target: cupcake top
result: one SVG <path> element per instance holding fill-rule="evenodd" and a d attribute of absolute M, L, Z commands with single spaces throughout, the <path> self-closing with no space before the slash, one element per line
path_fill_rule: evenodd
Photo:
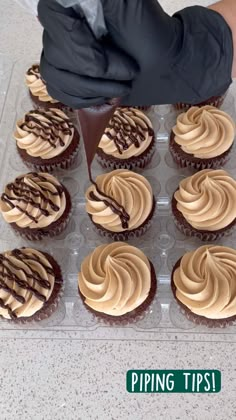
<path fill-rule="evenodd" d="M 173 130 L 175 137 L 175 141 L 185 153 L 190 154 L 199 159 L 210 159 L 222 155 L 228 150 L 229 150 L 233 143 L 235 135 L 235 124 L 231 117 L 223 111 L 211 106 L 198 107 L 194 106 L 184 113 L 180 114 L 177 119 L 177 123 Z"/>
<path fill-rule="evenodd" d="M 93 222 L 100 225 L 106 229 L 113 232 L 121 232 L 127 230 L 132 230 L 141 226 L 147 219 L 150 214 L 153 207 L 153 196 L 152 189 L 148 181 L 142 175 L 126 170 L 119 169 L 109 173 L 98 176 L 96 180 L 96 185 L 91 185 L 86 193 L 87 202 L 86 207 L 87 212 L 91 215 Z"/>
<path fill-rule="evenodd" d="M 14 137 L 19 148 L 25 150 L 27 154 L 33 157 L 39 157 L 46 160 L 51 159 L 62 154 L 69 146 L 73 139 L 75 130 L 72 123 L 65 113 L 60 110 L 51 108 L 52 109 L 46 110 L 39 109 L 27 112 L 22 120 L 17 121 Z"/>
<path fill-rule="evenodd" d="M 14 319 L 24 317 L 30 317 L 40 310 L 49 299 L 53 290 L 55 281 L 55 277 L 52 266 L 48 260 L 46 255 L 38 251 L 31 248 L 22 248 L 0 254 L 0 316 L 9 319 Z"/>
<path fill-rule="evenodd" d="M 122 160 L 140 156 L 143 153 L 147 150 L 153 140 L 154 136 L 153 128 L 151 122 L 145 114 L 138 109 L 130 108 L 117 108 L 99 144 L 99 148 L 101 148 L 105 154 L 109 155 Z"/>
<path fill-rule="evenodd" d="M 7 223 L 15 223 L 18 227 L 23 228 L 38 229 L 46 227 L 57 221 L 64 213 L 66 206 L 66 200 L 65 189 L 55 177 L 47 173 L 30 173 L 18 177 L 6 186 L 4 192 L 1 196 L 0 203 L 0 210 L 4 218 Z"/>
<path fill-rule="evenodd" d="M 43 102 L 49 102 L 53 104 L 55 104 L 59 102 L 51 97 L 48 93 L 47 88 L 44 82 L 41 77 L 40 73 L 39 66 L 38 64 L 34 64 L 28 70 L 25 76 L 25 80 L 26 84 L 30 91 L 33 96 L 38 97 L 39 100 Z"/>
<path fill-rule="evenodd" d="M 208 231 L 217 231 L 225 228 L 231 224 L 236 218 L 236 182 L 225 170 L 209 170 L 205 169 L 181 181 L 178 189 L 174 195 L 177 202 L 177 208 L 182 214 L 189 224 L 196 229 Z"/>
<path fill-rule="evenodd" d="M 81 266 L 81 271 L 79 274 L 79 290 L 85 299 L 85 303 L 91 308 L 99 312 L 114 316 L 120 316 L 132 311 L 142 304 L 146 299 L 151 287 L 151 269 L 149 261 L 142 251 L 134 247 L 121 242 L 117 242 L 107 245 L 102 245 L 95 249 L 90 255 L 86 257 Z"/>
<path fill-rule="evenodd" d="M 222 319 L 231 317 L 236 315 L 236 250 L 221 246 L 206 245 L 201 247 L 194 251 L 186 253 L 181 260 L 180 265 L 173 273 L 173 281 L 176 288 L 176 298 L 194 313 L 201 316 L 212 319 Z"/>

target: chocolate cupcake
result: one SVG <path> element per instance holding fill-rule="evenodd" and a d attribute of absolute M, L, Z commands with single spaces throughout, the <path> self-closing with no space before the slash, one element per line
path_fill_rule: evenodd
<path fill-rule="evenodd" d="M 48 254 L 31 248 L 22 248 L 9 251 L 0 254 L 0 317 L 16 322 L 39 321 L 48 317 L 56 310 L 62 289 L 63 282 L 60 268 L 56 261 Z"/>
<path fill-rule="evenodd" d="M 227 325 L 236 320 L 236 288 L 235 284 L 236 274 L 236 250 L 222 246 L 205 245 L 193 251 L 186 253 L 176 264 L 173 270 L 171 283 L 173 293 L 177 301 L 184 310 L 188 319 L 198 324 L 204 324 L 211 327 L 222 327 Z"/>
<path fill-rule="evenodd" d="M 39 107 L 47 109 L 50 108 L 68 109 L 67 105 L 64 105 L 49 95 L 47 89 L 45 82 L 43 81 L 40 73 L 39 64 L 33 64 L 27 71 L 25 75 L 25 83 L 29 90 L 30 96 L 37 109 Z"/>
<path fill-rule="evenodd" d="M 127 240 L 133 237 L 138 237 L 144 234 L 150 226 L 155 209 L 155 201 L 151 186 L 147 180 L 142 175 L 126 170 L 116 170 L 109 173 L 98 176 L 95 183 L 90 186 L 86 193 L 86 210 L 99 233 L 114 240 Z"/>
<path fill-rule="evenodd" d="M 115 169 L 122 168 L 132 170 L 138 168 L 143 168 L 150 162 L 155 150 L 155 146 L 154 133 L 151 121 L 149 119 L 143 112 L 133 108 L 117 108 L 103 136 L 102 137 L 97 150 L 97 157 L 99 162 L 104 168 Z"/>
<path fill-rule="evenodd" d="M 203 170 L 181 181 L 178 189 L 175 193 L 172 200 L 172 209 L 175 222 L 179 230 L 187 236 L 196 237 L 203 241 L 213 241 L 219 239 L 227 234 L 231 233 L 236 224 L 236 182 L 225 170 Z"/>
<path fill-rule="evenodd" d="M 51 172 L 56 169 L 66 169 L 72 166 L 76 159 L 79 151 L 79 146 L 80 136 L 73 124 L 62 110 L 51 108 L 47 110 L 40 109 L 29 111 L 22 119 L 17 121 L 16 128 L 14 135 L 18 152 L 25 164 L 32 170 L 47 172 Z"/>
<path fill-rule="evenodd" d="M 170 140 L 170 151 L 175 162 L 182 168 L 187 167 L 198 170 L 210 168 L 215 169 L 225 164 L 229 158 L 235 135 L 235 124 L 231 117 L 226 113 L 215 108 L 215 107 L 206 106 L 201 108 L 197 107 L 192 107 L 185 113 L 180 114 L 177 118 L 177 122 L 171 133 Z"/>
<path fill-rule="evenodd" d="M 88 310 L 92 311 L 99 317 L 109 322 L 113 320 L 130 322 L 135 321 L 147 310 L 155 295 L 157 285 L 154 267 L 141 250 L 122 242 L 118 242 L 110 244 L 102 245 L 97 248 L 89 255 L 85 259 L 82 264 L 78 282 L 79 292 L 82 299 Z"/>
<path fill-rule="evenodd" d="M 200 103 L 196 104 L 194 104 L 194 106 L 202 107 L 207 105 L 217 107 L 215 108 L 220 108 L 223 104 L 224 101 L 227 94 L 227 92 L 226 91 L 223 95 L 213 96 L 210 98 Z M 174 105 L 175 109 L 185 111 L 192 107 L 193 105 L 193 104 L 182 103 L 180 102 Z"/>
<path fill-rule="evenodd" d="M 6 222 L 10 224 L 12 228 L 24 238 L 30 240 L 40 240 L 58 235 L 65 229 L 68 223 L 71 212 L 71 199 L 67 190 L 56 178 L 49 174 L 45 173 L 30 173 L 17 177 L 14 181 L 6 186 L 0 200 L 0 210 Z"/>

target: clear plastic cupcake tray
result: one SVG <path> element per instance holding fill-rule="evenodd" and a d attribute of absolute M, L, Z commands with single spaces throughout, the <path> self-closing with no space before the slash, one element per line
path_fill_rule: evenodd
<path fill-rule="evenodd" d="M 44 250 L 52 254 L 61 266 L 63 272 L 64 284 L 63 296 L 55 313 L 46 320 L 19 325 L 0 320 L 0 337 L 22 338 L 87 339 L 173 340 L 188 341 L 236 341 L 236 323 L 226 328 L 211 329 L 202 325 L 196 325 L 188 320 L 173 297 L 170 285 L 170 277 L 173 266 L 184 253 L 201 245 L 199 240 L 186 238 L 176 230 L 171 213 L 170 205 L 172 195 L 182 178 L 191 175 L 190 170 L 177 168 L 168 151 L 168 137 L 177 115 L 172 106 L 156 106 L 147 113 L 153 123 L 156 135 L 156 152 L 149 166 L 141 172 L 151 183 L 158 204 L 151 228 L 143 237 L 129 240 L 131 244 L 142 249 L 154 265 L 158 281 L 158 287 L 156 297 L 146 312 L 141 315 L 135 323 L 123 324 L 105 323 L 86 309 L 78 295 L 77 280 L 81 263 L 85 256 L 100 244 L 108 241 L 96 233 L 85 211 L 85 201 L 84 194 L 89 184 L 83 148 L 81 143 L 78 160 L 72 169 L 54 173 L 71 193 L 73 204 L 73 214 L 66 231 L 57 238 L 35 243 L 25 241 L 16 235 L 0 216 L 0 252 L 17 247 L 29 246 Z M 21 174 L 29 172 L 18 156 L 12 134 L 14 130 L 16 120 L 33 107 L 24 83 L 24 73 L 33 62 L 18 62 L 11 64 L 9 60 L 0 55 L 0 185 L 1 192 L 5 184 Z M 235 101 L 230 91 L 222 107 L 236 120 Z M 235 147 L 225 168 L 236 178 L 236 152 Z M 230 236 L 219 241 L 219 244 L 236 247 L 236 232 Z M 93 175 L 97 175 L 103 171 L 96 160 L 93 165 Z M 76 115 L 70 114 L 77 125 Z"/>

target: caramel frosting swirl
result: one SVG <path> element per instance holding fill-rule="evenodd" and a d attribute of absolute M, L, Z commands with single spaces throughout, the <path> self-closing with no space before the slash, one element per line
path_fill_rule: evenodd
<path fill-rule="evenodd" d="M 18 147 L 25 150 L 27 154 L 33 157 L 39 157 L 42 159 L 51 159 L 63 153 L 68 148 L 72 141 L 74 136 L 74 126 L 65 113 L 60 110 L 52 108 L 46 111 L 41 109 L 29 111 L 21 120 L 17 121 L 16 128 L 14 135 Z"/>
<path fill-rule="evenodd" d="M 139 110 L 132 108 L 117 108 L 99 144 L 99 148 L 103 149 L 103 152 L 116 158 L 122 159 L 126 159 L 139 156 L 147 150 L 153 140 L 154 133 L 151 122 L 145 114 Z"/>
<path fill-rule="evenodd" d="M 39 65 L 35 64 L 28 70 L 25 76 L 25 80 L 26 84 L 30 91 L 33 96 L 38 97 L 39 100 L 43 102 L 49 102 L 53 104 L 55 104 L 59 102 L 51 97 L 48 93 L 46 85 L 42 79 L 40 74 Z"/>
<path fill-rule="evenodd" d="M 0 210 L 4 218 L 7 223 L 16 223 L 16 225 L 22 228 L 38 229 L 46 227 L 57 221 L 64 213 L 66 206 L 66 201 L 65 190 L 55 177 L 46 173 L 28 173 L 28 174 L 17 177 L 14 182 L 8 184 L 5 188 L 5 190 L 0 199 Z"/>
<path fill-rule="evenodd" d="M 194 313 L 201 316 L 212 319 L 222 319 L 231 317 L 236 315 L 236 250 L 221 246 L 205 245 L 194 251 L 186 253 L 180 262 L 180 266 L 175 271 L 172 278 L 176 288 L 176 298 Z"/>
<path fill-rule="evenodd" d="M 79 289 L 81 293 L 85 298 L 85 303 L 94 310 L 113 316 L 120 316 L 132 311 L 142 304 L 146 299 L 149 293 L 151 286 L 151 269 L 149 261 L 142 251 L 134 247 L 121 242 L 116 242 L 108 245 L 102 245 L 95 249 L 92 254 L 86 257 L 81 266 L 81 271 L 79 274 Z"/>
<path fill-rule="evenodd" d="M 54 288 L 55 278 L 52 266 L 44 254 L 36 250 L 29 248 L 22 248 L 0 254 L 0 316 L 6 319 L 12 319 L 32 316 L 42 308 L 44 304 L 48 301 Z"/>
<path fill-rule="evenodd" d="M 93 222 L 100 225 L 106 229 L 113 232 L 121 232 L 127 230 L 132 230 L 141 226 L 147 219 L 150 214 L 153 207 L 153 196 L 152 189 L 149 183 L 142 175 L 126 170 L 119 169 L 106 174 L 104 174 L 97 177 L 96 182 L 97 188 L 94 184 L 90 186 L 86 193 L 87 204 L 86 205 L 86 210 L 92 217 Z M 123 213 L 128 221 L 127 225 L 123 224 L 119 212 L 114 209 L 112 204 L 109 199 L 115 200 L 116 203 L 123 209 Z M 107 196 L 107 199 L 99 193 L 99 191 Z"/>
<path fill-rule="evenodd" d="M 217 231 L 230 225 L 236 218 L 236 182 L 225 170 L 211 170 L 205 169 L 181 181 L 178 189 L 174 196 L 177 202 L 177 209 L 182 213 L 184 217 L 190 225 L 199 230 L 212 231 Z"/>
<path fill-rule="evenodd" d="M 184 113 L 180 114 L 177 119 L 177 123 L 173 130 L 175 137 L 175 141 L 181 148 L 184 152 L 192 155 L 197 158 L 204 159 L 210 159 L 222 155 L 228 150 L 229 150 L 233 143 L 235 135 L 235 123 L 229 115 L 222 111 L 212 106 L 205 106 L 201 108 L 194 106 Z"/>

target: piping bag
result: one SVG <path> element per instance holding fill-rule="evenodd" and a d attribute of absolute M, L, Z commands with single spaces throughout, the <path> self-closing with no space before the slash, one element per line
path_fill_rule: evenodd
<path fill-rule="evenodd" d="M 91 167 L 100 140 L 106 128 L 116 109 L 119 105 L 121 98 L 109 100 L 111 101 L 102 105 L 77 110 L 82 132 L 90 181 L 94 184 L 94 181 L 92 180 Z M 104 17 L 102 4 L 100 0 L 57 0 L 64 8 L 71 7 L 79 14 L 83 14 L 95 37 L 98 39 L 107 34 L 107 30 Z"/>

